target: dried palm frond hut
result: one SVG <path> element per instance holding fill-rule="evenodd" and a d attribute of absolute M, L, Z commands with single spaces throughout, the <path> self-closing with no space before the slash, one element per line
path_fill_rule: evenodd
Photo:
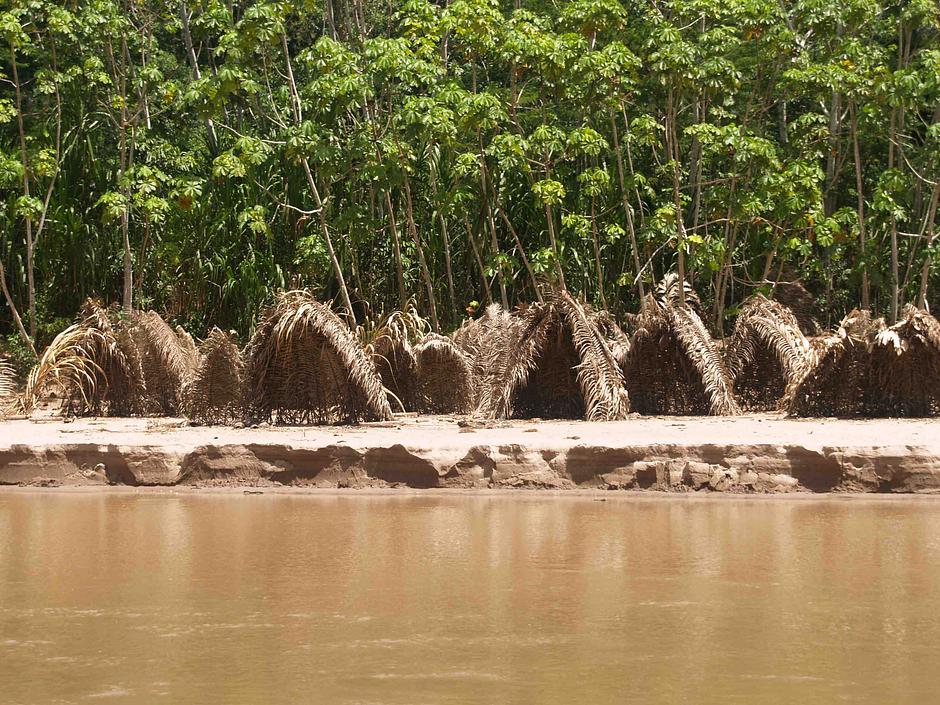
<path fill-rule="evenodd" d="M 592 313 L 592 321 L 606 341 L 611 352 L 618 365 L 622 370 L 630 349 L 630 340 L 611 314 L 605 309 Z"/>
<path fill-rule="evenodd" d="M 454 413 L 466 414 L 471 412 L 474 406 L 471 361 L 450 339 L 430 332 L 420 344 L 414 348 L 417 370 L 417 410 L 423 413 L 433 413 L 437 414 Z"/>
<path fill-rule="evenodd" d="M 46 349 L 38 362 L 29 373 L 22 401 L 23 411 L 30 414 L 42 395 L 54 389 L 64 395 L 63 412 L 67 415 L 98 415 L 125 416 L 141 413 L 145 390 L 140 361 L 126 322 L 118 317 L 116 311 L 109 311 L 90 299 L 82 307 L 79 321 L 59 334 Z"/>
<path fill-rule="evenodd" d="M 734 415 L 740 411 L 733 394 L 731 378 L 717 346 L 697 313 L 689 305 L 681 306 L 668 300 L 661 302 L 648 294 L 643 310 L 635 319 L 635 330 L 624 369 L 626 384 L 634 410 L 644 414 L 708 415 Z"/>
<path fill-rule="evenodd" d="M 248 358 L 247 410 L 251 415 L 284 423 L 325 423 L 391 419 L 392 413 L 381 380 L 371 360 L 347 327 L 336 314 L 305 291 L 292 291 L 280 295 L 274 305 L 267 310 L 249 345 Z"/>
<path fill-rule="evenodd" d="M 487 386 L 491 371 L 488 365 L 488 353 L 495 350 L 506 349 L 519 326 L 520 318 L 512 315 L 499 305 L 494 303 L 486 307 L 482 316 L 464 321 L 460 327 L 449 336 L 454 344 L 470 360 L 472 377 L 472 393 L 474 409 L 479 405 L 484 390 Z"/>
<path fill-rule="evenodd" d="M 733 381 L 734 394 L 747 410 L 769 411 L 777 408 L 788 386 L 801 375 L 810 357 L 810 344 L 802 332 L 795 315 L 786 307 L 757 293 L 745 301 L 736 320 L 735 327 L 724 351 L 726 364 Z"/>
<path fill-rule="evenodd" d="M 149 412 L 166 415 L 174 415 L 180 412 L 180 394 L 183 386 L 190 378 L 199 363 L 199 357 L 192 339 L 184 332 L 180 333 L 169 326 L 157 312 L 147 311 L 136 314 L 132 320 L 131 334 L 139 355 L 147 394 Z"/>
<path fill-rule="evenodd" d="M 604 337 L 583 305 L 563 291 L 549 296 L 545 303 L 535 304 L 517 314 L 518 322 L 509 326 L 509 332 L 498 345 L 482 352 L 487 370 L 478 409 L 482 415 L 492 418 L 583 418 L 589 420 L 611 420 L 624 418 L 629 412 L 630 405 L 620 369 Z"/>
<path fill-rule="evenodd" d="M 214 328 L 200 347 L 200 361 L 189 381 L 183 386 L 181 396 L 183 413 L 192 421 L 205 424 L 222 424 L 242 419 L 244 414 L 244 362 L 240 351 L 234 341 L 232 334 Z"/>
<path fill-rule="evenodd" d="M 417 406 L 417 364 L 412 345 L 414 341 L 419 341 L 429 328 L 427 323 L 413 307 L 406 311 L 396 311 L 389 315 L 379 326 L 367 349 L 387 391 L 391 405 L 405 411 L 415 411 Z"/>
<path fill-rule="evenodd" d="M 865 415 L 865 391 L 871 383 L 872 350 L 875 340 L 885 328 L 883 319 L 873 319 L 868 311 L 853 310 L 842 321 L 836 332 L 815 338 L 811 342 L 811 353 L 802 374 L 789 385 L 785 395 L 784 406 L 790 415 L 813 417 Z"/>
<path fill-rule="evenodd" d="M 871 350 L 871 373 L 863 400 L 865 415 L 876 416 L 926 417 L 940 413 L 940 321 L 927 312 L 908 305 L 898 323 L 879 332 L 875 337 Z"/>

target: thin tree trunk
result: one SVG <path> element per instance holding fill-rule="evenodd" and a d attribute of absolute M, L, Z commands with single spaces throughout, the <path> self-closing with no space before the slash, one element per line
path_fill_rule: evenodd
<path fill-rule="evenodd" d="M 645 295 L 641 272 L 641 264 L 632 208 L 629 203 L 625 183 L 624 169 L 617 126 L 613 113 L 609 111 L 609 118 L 611 125 L 617 164 L 620 189 L 623 207 L 627 222 L 636 275 L 636 279 L 641 311 L 645 303 Z"/>
<path fill-rule="evenodd" d="M 927 296 L 931 263 L 931 248 L 937 236 L 935 223 L 937 210 L 940 199 L 940 183 L 935 185 L 932 194 L 927 219 L 927 232 L 926 230 L 927 244 L 926 251 L 923 266 L 922 265 L 918 302 L 919 307 L 927 309 Z"/>
<path fill-rule="evenodd" d="M 393 241 L 393 250 L 400 309 L 404 311 L 407 301 L 407 294 L 404 279 L 400 239 L 389 189 L 384 189 L 385 200 Z"/>
<path fill-rule="evenodd" d="M 187 7 L 185 0 L 181 0 L 179 13 L 181 21 L 183 39 L 187 54 L 195 79 L 200 81 L 201 75 L 192 39 L 190 28 L 190 20 L 191 14 Z M 217 152 L 217 137 L 213 120 L 208 117 L 204 120 L 206 127 L 210 148 L 213 152 Z"/>
<path fill-rule="evenodd" d="M 543 299 L 535 275 L 525 251 L 516 231 L 503 208 L 497 202 L 496 209 L 507 228 L 513 236 L 516 248 L 519 253 L 530 280 L 535 295 L 538 301 L 542 303 Z"/>
<path fill-rule="evenodd" d="M 490 184 L 481 142 L 480 156 L 481 160 L 481 186 L 486 216 L 485 222 L 490 234 L 491 245 L 496 263 L 497 275 L 497 280 L 500 288 L 501 300 L 504 309 L 509 310 L 509 304 L 505 277 L 501 260 L 501 252 L 499 246 L 490 198 Z"/>
<path fill-rule="evenodd" d="M 485 270 L 478 247 L 475 241 L 471 227 L 465 214 L 463 218 L 467 235 L 475 260 L 477 264 L 482 286 L 484 298 L 487 304 L 492 304 L 493 300 L 485 274 Z"/>
<path fill-rule="evenodd" d="M 603 274 L 597 225 L 595 199 L 592 198 L 591 209 L 591 225 L 596 275 L 600 304 L 605 311 L 608 307 L 604 290 Z"/>
<path fill-rule="evenodd" d="M 406 219 L 409 231 L 416 248 L 422 277 L 424 281 L 429 303 L 429 309 L 434 332 L 440 332 L 440 324 L 437 313 L 434 286 L 427 263 L 424 245 L 416 226 L 413 215 L 413 202 L 410 181 L 405 171 L 404 178 L 404 186 L 406 198 Z"/>
<path fill-rule="evenodd" d="M 558 279 L 558 283 L 562 290 L 566 290 L 566 287 L 559 249 L 556 238 L 553 212 L 550 205 L 547 202 L 544 206 L 550 244 L 554 257 L 556 273 Z"/>
<path fill-rule="evenodd" d="M 666 135 L 668 151 L 672 162 L 673 194 L 677 233 L 678 277 L 678 293 L 680 306 L 685 306 L 685 281 L 686 277 L 684 248 L 686 236 L 681 203 L 681 188 L 679 168 L 679 157 L 677 141 L 676 114 L 673 89 L 669 89 L 667 101 L 667 114 Z"/>
<path fill-rule="evenodd" d="M 0 260 L 0 283 L 8 308 L 9 308 L 18 332 L 21 338 L 31 351 L 34 357 L 38 357 L 33 341 L 25 328 L 19 313 L 6 284 L 5 269 L 2 260 Z"/>
<path fill-rule="evenodd" d="M 15 49 L 11 43 L 10 53 L 17 114 L 17 124 L 23 174 L 23 189 L 24 197 L 29 201 L 30 195 L 29 163 L 27 153 L 21 91 Z M 34 268 L 34 244 L 32 228 L 32 217 L 28 212 L 25 217 L 27 254 L 26 265 L 28 300 L 29 328 L 30 338 L 35 339 L 36 335 L 36 314 Z"/>
<path fill-rule="evenodd" d="M 859 246 L 861 265 L 862 286 L 861 291 L 861 308 L 867 311 L 870 307 L 870 289 L 866 259 L 866 226 L 864 188 L 858 133 L 857 108 L 854 101 L 850 108 L 856 183 L 857 199 L 857 207 L 859 226 Z"/>

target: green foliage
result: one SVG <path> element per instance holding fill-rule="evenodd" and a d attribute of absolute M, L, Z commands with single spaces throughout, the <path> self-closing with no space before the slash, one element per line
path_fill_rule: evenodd
<path fill-rule="evenodd" d="M 537 280 L 563 274 L 569 289 L 620 311 L 637 309 L 640 284 L 660 278 L 685 254 L 686 273 L 723 326 L 727 310 L 783 273 L 799 272 L 833 319 L 858 302 L 864 271 L 874 309 L 889 311 L 896 259 L 900 301 L 917 301 L 921 268 L 940 257 L 929 205 L 940 171 L 940 13 L 934 0 L 784 0 L 623 0 L 506 3 L 493 0 L 295 3 L 243 0 L 53 2 L 49 0 L 10 0 L 0 15 L 0 255 L 13 303 L 37 324 L 71 317 L 85 296 L 121 300 L 124 256 L 131 258 L 135 297 L 204 333 L 211 323 L 245 332 L 279 287 L 305 286 L 341 304 L 344 284 L 357 316 L 374 318 L 413 297 L 424 315 L 435 302 L 443 326 L 457 324 L 465 300 L 520 302 L 535 299 Z M 15 330 L 6 306 L 0 316 L 3 333 Z M 27 312 L 31 269 L 37 310 Z M 34 237 L 34 260 L 27 259 L 27 238 Z"/>

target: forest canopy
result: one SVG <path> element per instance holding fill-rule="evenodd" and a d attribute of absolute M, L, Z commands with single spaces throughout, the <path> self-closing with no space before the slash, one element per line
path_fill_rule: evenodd
<path fill-rule="evenodd" d="M 936 304 L 940 183 L 940 5 L 934 0 L 516 0 L 255 2 L 238 0 L 7 0 L 0 15 L 0 270 L 4 302 L 0 325 L 8 351 L 40 350 L 89 295 L 137 309 L 156 308 L 201 337 L 214 325 L 247 335 L 279 289 L 307 287 L 358 323 L 413 304 L 439 330 L 453 330 L 470 304 L 533 302 L 545 281 L 615 313 L 634 312 L 662 275 L 675 270 L 699 292 L 709 326 L 728 332 L 739 302 L 780 282 L 801 282 L 825 325 L 857 305 L 896 320 L 904 304 Z"/>

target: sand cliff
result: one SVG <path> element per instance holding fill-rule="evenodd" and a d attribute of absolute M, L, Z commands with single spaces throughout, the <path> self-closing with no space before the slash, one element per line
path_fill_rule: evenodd
<path fill-rule="evenodd" d="M 192 427 L 177 419 L 83 419 L 72 422 L 15 420 L 0 423 L 0 484 L 173 486 L 257 485 L 338 488 L 401 486 L 416 488 L 547 488 L 646 489 L 667 491 L 784 492 L 858 491 L 863 492 L 940 492 L 940 420 L 793 420 L 770 416 L 748 416 L 733 418 L 638 418 L 609 423 L 526 421 L 485 425 L 451 418 L 401 417 L 394 422 L 347 427 L 258 427 L 250 428 Z"/>

